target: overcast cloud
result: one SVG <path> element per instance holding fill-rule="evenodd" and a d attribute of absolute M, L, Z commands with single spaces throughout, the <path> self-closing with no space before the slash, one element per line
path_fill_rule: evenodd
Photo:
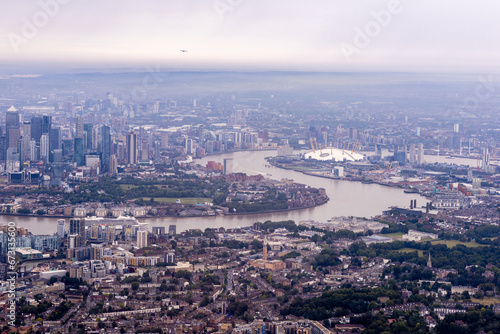
<path fill-rule="evenodd" d="M 310 1 L 286 0 L 97 0 L 72 0 L 14 1 L 2 0 L 0 19 L 0 63 L 5 64 L 65 64 L 70 67 L 83 66 L 139 67 L 149 65 L 157 65 L 167 69 L 248 69 L 271 70 L 367 71 L 400 71 L 499 72 L 500 45 L 498 41 L 500 4 L 499 0 L 485 0 L 476 2 L 457 0 L 315 0 L 313 5 Z"/>

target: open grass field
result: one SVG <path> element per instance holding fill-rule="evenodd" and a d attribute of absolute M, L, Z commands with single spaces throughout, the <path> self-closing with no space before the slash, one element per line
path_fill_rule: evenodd
<path fill-rule="evenodd" d="M 434 245 L 439 244 L 445 244 L 450 248 L 454 247 L 459 244 L 464 245 L 467 247 L 477 247 L 484 246 L 479 244 L 474 241 L 468 242 L 463 242 L 455 240 L 435 240 L 430 243 Z"/>
<path fill-rule="evenodd" d="M 206 202 L 211 203 L 213 202 L 213 199 L 209 198 L 171 198 L 159 197 L 155 197 L 154 200 L 155 202 L 164 203 L 175 203 L 178 199 L 180 200 L 182 204 L 192 204 L 192 205 L 200 203 L 202 204 Z M 148 201 L 150 200 L 150 197 L 143 197 L 143 200 L 147 202 Z"/>
<path fill-rule="evenodd" d="M 486 298 L 479 299 L 475 298 L 471 298 L 471 301 L 474 302 L 479 303 L 486 306 L 493 304 L 495 304 L 500 303 L 500 298 L 490 297 L 484 297 Z"/>
<path fill-rule="evenodd" d="M 129 190 L 133 189 L 137 187 L 136 185 L 126 184 L 120 184 L 120 186 L 122 189 L 123 190 Z"/>
<path fill-rule="evenodd" d="M 291 169 L 302 172 L 312 172 L 313 170 L 309 167 L 297 166 L 293 166 Z"/>

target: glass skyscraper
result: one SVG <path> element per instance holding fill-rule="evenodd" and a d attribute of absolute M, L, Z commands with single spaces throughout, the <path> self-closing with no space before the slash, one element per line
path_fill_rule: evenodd
<path fill-rule="evenodd" d="M 105 173 L 109 171 L 111 152 L 111 139 L 110 130 L 109 126 L 105 125 L 101 127 L 101 138 L 102 142 L 101 151 L 101 169 L 102 173 Z"/>
<path fill-rule="evenodd" d="M 55 127 L 50 129 L 49 138 L 49 150 L 50 162 L 53 162 L 52 152 L 55 150 L 60 150 L 62 147 L 61 134 L 61 130 L 59 127 Z"/>
<path fill-rule="evenodd" d="M 31 139 L 33 139 L 37 142 L 35 143 L 40 143 L 40 139 L 42 134 L 42 117 L 40 116 L 33 116 L 31 119 Z"/>
<path fill-rule="evenodd" d="M 85 123 L 84 126 L 84 132 L 88 133 L 87 134 L 86 148 L 88 149 L 92 149 L 92 134 L 93 124 L 91 123 Z"/>
<path fill-rule="evenodd" d="M 77 164 L 77 166 L 83 166 L 85 163 L 84 151 L 84 147 L 83 138 L 79 137 L 75 138 L 74 139 L 74 160 Z"/>

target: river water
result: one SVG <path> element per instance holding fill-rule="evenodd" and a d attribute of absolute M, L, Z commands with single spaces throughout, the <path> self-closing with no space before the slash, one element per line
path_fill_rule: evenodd
<path fill-rule="evenodd" d="M 332 217 L 339 216 L 371 217 L 379 214 L 390 206 L 409 206 L 411 199 L 417 199 L 417 206 L 424 206 L 427 200 L 417 194 L 405 194 L 402 189 L 388 187 L 375 184 L 365 184 L 358 182 L 345 181 L 321 178 L 307 175 L 293 171 L 269 167 L 264 157 L 276 155 L 276 151 L 245 151 L 205 157 L 194 162 L 204 166 L 210 160 L 222 163 L 225 158 L 233 158 L 233 171 L 251 174 L 260 174 L 278 180 L 285 178 L 314 187 L 325 188 L 330 201 L 323 205 L 313 208 L 275 213 L 205 217 L 192 217 L 182 218 L 170 217 L 137 219 L 141 222 L 149 222 L 149 230 L 153 226 L 163 226 L 176 225 L 179 232 L 195 228 L 203 229 L 217 227 L 231 228 L 249 226 L 256 222 L 270 220 L 274 221 L 291 219 L 297 222 L 304 220 L 313 220 L 321 222 L 325 222 Z M 10 221 L 15 222 L 17 226 L 26 228 L 34 234 L 51 234 L 57 231 L 57 219 L 53 218 L 23 217 L 13 216 L 0 216 L 0 226 Z"/>

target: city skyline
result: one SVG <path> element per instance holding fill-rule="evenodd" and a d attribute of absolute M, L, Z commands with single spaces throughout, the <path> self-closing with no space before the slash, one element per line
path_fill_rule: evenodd
<path fill-rule="evenodd" d="M 3 2 L 0 45 L 0 224 L 0 327 L 4 333 L 315 334 L 374 333 L 500 333 L 500 50 L 494 32 L 499 31 L 498 2 L 486 0 L 474 7 L 462 1 L 398 0 L 306 1 L 184 0 L 113 1 L 41 0 Z"/>
<path fill-rule="evenodd" d="M 0 64 L 4 72 L 56 69 L 115 68 L 143 68 L 147 65 L 156 65 L 166 69 L 187 70 L 266 70 L 335 71 L 482 72 L 494 73 L 499 71 L 498 58 L 499 51 L 493 32 L 500 28 L 495 16 L 500 4 L 488 0 L 480 7 L 471 8 L 464 2 L 443 1 L 436 3 L 429 1 L 373 1 L 369 4 L 359 1 L 346 3 L 321 1 L 313 5 L 298 1 L 277 2 L 212 0 L 201 2 L 185 1 L 181 3 L 149 1 L 147 6 L 130 1 L 122 1 L 119 6 L 109 1 L 91 5 L 81 1 L 46 0 L 38 2 L 4 4 L 7 15 L 0 23 L 4 36 L 0 43 L 4 51 L 0 57 Z"/>

